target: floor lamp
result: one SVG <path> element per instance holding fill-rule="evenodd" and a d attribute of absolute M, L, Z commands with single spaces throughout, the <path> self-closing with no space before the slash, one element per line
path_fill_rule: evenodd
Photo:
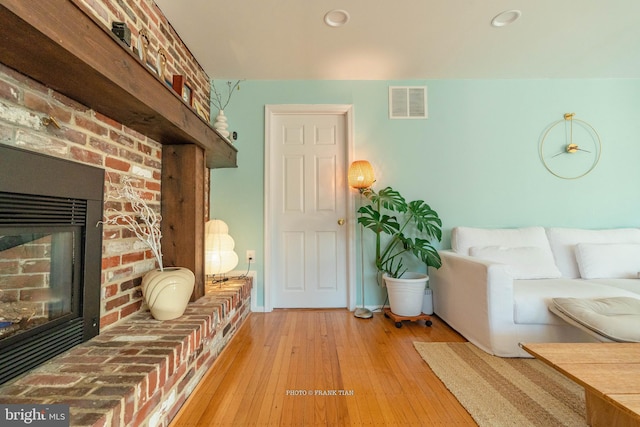
<path fill-rule="evenodd" d="M 348 180 L 349 186 L 358 190 L 359 192 L 359 208 L 362 204 L 363 192 L 370 187 L 375 181 L 373 169 L 370 163 L 365 160 L 357 160 L 350 165 L 348 173 Z M 362 307 L 355 309 L 354 316 L 360 318 L 370 318 L 373 316 L 372 312 L 365 307 L 364 267 L 363 227 L 360 223 L 361 276 Z"/>

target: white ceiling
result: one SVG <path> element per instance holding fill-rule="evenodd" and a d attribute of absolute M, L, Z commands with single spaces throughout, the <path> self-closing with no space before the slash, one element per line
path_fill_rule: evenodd
<path fill-rule="evenodd" d="M 211 78 L 222 79 L 284 79 L 373 80 L 527 78 L 640 78 L 640 0 L 257 0 L 154 0 Z M 333 9 L 345 9 L 351 18 L 347 25 L 335 29 L 323 23 L 324 14 Z M 522 17 L 510 26 L 495 28 L 489 23 L 496 14 L 511 9 L 521 9 Z"/>

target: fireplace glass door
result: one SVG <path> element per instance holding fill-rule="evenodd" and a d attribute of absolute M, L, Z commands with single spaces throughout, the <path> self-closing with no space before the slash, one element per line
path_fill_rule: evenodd
<path fill-rule="evenodd" d="M 0 348 L 36 332 L 45 325 L 51 327 L 79 316 L 81 263 L 82 231 L 81 227 L 66 226 L 58 227 L 38 227 L 0 228 Z"/>

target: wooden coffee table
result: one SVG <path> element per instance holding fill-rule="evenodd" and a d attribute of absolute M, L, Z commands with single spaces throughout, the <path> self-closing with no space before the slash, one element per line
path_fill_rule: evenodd
<path fill-rule="evenodd" d="M 520 345 L 528 352 L 584 387 L 586 402 L 586 419 L 590 426 L 615 426 L 628 427 L 640 425 L 640 343 L 531 343 Z"/>

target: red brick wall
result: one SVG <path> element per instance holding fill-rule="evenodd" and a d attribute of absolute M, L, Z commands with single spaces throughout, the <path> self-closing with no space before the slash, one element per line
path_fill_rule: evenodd
<path fill-rule="evenodd" d="M 5 144 L 83 163 L 104 168 L 107 176 L 105 188 L 109 187 L 109 180 L 115 184 L 119 183 L 122 175 L 134 176 L 139 187 L 153 204 L 160 207 L 161 148 L 160 144 L 102 115 L 79 104 L 12 70 L 0 65 L 0 141 Z M 101 327 L 106 327 L 139 310 L 142 305 L 142 295 L 139 287 L 142 274 L 156 267 L 155 260 L 138 240 L 121 227 L 104 226 L 103 238 Z M 49 115 L 55 117 L 61 129 L 43 125 L 40 118 Z M 106 206 L 112 206 L 113 202 L 105 198 Z"/>
<path fill-rule="evenodd" d="M 137 186 L 152 206 L 159 208 L 161 197 L 161 171 L 162 145 L 97 112 L 90 109 L 5 66 L 0 63 L 0 143 L 104 168 L 107 176 L 105 188 L 109 187 L 109 180 L 117 185 L 123 175 L 134 177 Z M 103 236 L 101 328 L 105 328 L 140 310 L 143 304 L 140 288 L 141 277 L 156 266 L 154 258 L 142 243 L 121 227 L 105 226 Z M 169 71 L 188 76 L 195 95 L 208 107 L 209 79 L 175 33 L 154 3 L 148 0 L 77 0 L 83 2 L 110 29 L 112 20 L 126 21 L 132 30 L 132 46 L 139 28 L 145 27 L 150 34 L 153 52 L 157 51 L 157 45 L 162 44 L 169 53 Z M 52 115 L 62 128 L 42 125 L 41 118 Z M 118 204 L 105 198 L 106 207 L 120 208 Z"/>
<path fill-rule="evenodd" d="M 156 60 L 159 49 L 163 49 L 167 54 L 167 70 L 165 74 L 170 78 L 175 74 L 185 76 L 186 80 L 193 90 L 193 97 L 209 112 L 210 79 L 174 30 L 156 4 L 151 0 L 73 0 L 85 5 L 107 28 L 111 29 L 113 21 L 125 22 L 131 31 L 131 49 L 137 53 L 137 43 L 139 31 L 144 28 L 148 33 L 150 45 L 148 53 L 152 64 L 156 64 Z"/>

